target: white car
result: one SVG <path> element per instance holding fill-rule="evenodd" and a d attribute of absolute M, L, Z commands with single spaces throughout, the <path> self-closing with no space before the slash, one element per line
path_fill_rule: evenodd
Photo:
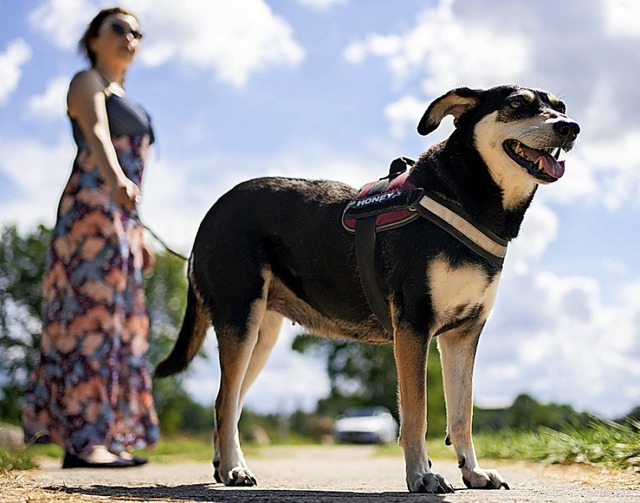
<path fill-rule="evenodd" d="M 398 429 L 398 424 L 388 409 L 384 407 L 370 407 L 352 408 L 347 410 L 341 415 L 336 418 L 334 429 L 334 434 L 337 442 L 365 443 L 389 443 L 397 441 Z"/>

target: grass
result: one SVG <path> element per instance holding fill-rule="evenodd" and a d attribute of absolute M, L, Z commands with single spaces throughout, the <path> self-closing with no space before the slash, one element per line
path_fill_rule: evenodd
<path fill-rule="evenodd" d="M 587 427 L 567 427 L 564 432 L 543 428 L 533 432 L 522 432 L 507 430 L 499 432 L 475 434 L 474 440 L 478 456 L 484 458 L 563 464 L 579 463 L 601 466 L 606 468 L 625 469 L 640 471 L 640 423 L 636 422 L 624 425 L 595 418 Z M 187 437 L 164 437 L 155 449 L 139 451 L 135 454 L 148 457 L 155 462 L 172 463 L 209 461 L 213 455 L 210 435 Z M 62 458 L 62 449 L 53 445 L 34 445 L 20 449 L 0 449 L 0 474 L 15 470 L 25 470 L 37 468 L 37 457 Z M 430 440 L 426 446 L 431 457 L 454 459 L 453 449 L 445 446 L 442 440 Z M 380 456 L 401 456 L 402 452 L 396 444 L 377 447 L 376 454 Z M 260 457 L 260 447 L 244 442 L 243 448 L 248 457 Z M 290 445 L 298 445 L 302 443 L 299 438 Z"/>
<path fill-rule="evenodd" d="M 511 430 L 474 434 L 474 444 L 479 458 L 508 460 L 555 464 L 579 464 L 596 465 L 605 468 L 640 471 L 640 422 L 635 422 L 624 425 L 594 417 L 588 427 L 566 427 L 564 432 L 544 428 L 527 432 Z M 431 457 L 438 459 L 451 459 L 456 458 L 453 449 L 444 445 L 441 440 L 429 440 L 427 444 L 427 451 Z M 378 447 L 376 455 L 403 455 L 401 450 L 395 443 Z"/>
<path fill-rule="evenodd" d="M 32 469 L 37 467 L 32 454 L 25 448 L 18 449 L 0 448 L 0 473 L 16 470 L 25 470 Z"/>
<path fill-rule="evenodd" d="M 596 465 L 607 468 L 640 470 L 640 423 L 636 422 L 623 425 L 595 417 L 587 427 L 567 427 L 565 433 L 543 427 L 534 432 L 518 432 L 505 430 L 497 433 L 479 434 L 474 437 L 476 449 L 480 457 L 499 459 L 506 459 L 561 464 L 578 463 Z"/>
<path fill-rule="evenodd" d="M 190 437 L 179 436 L 163 437 L 156 447 L 152 449 L 135 451 L 136 455 L 150 458 L 153 462 L 162 463 L 175 463 L 208 461 L 212 459 L 213 450 L 211 442 L 211 435 L 189 436 Z M 64 452 L 62 448 L 54 444 L 38 444 L 16 449 L 0 448 L 0 473 L 16 470 L 26 470 L 38 468 L 37 458 L 50 458 L 62 460 Z M 247 455 L 258 455 L 259 447 L 247 443 L 243 445 L 243 449 Z"/>

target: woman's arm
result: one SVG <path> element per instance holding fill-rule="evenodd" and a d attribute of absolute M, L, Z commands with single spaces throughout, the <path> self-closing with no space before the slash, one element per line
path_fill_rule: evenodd
<path fill-rule="evenodd" d="M 111 197 L 115 204 L 126 209 L 131 209 L 135 207 L 136 199 L 140 194 L 139 187 L 127 177 L 119 163 L 116 151 L 111 139 L 106 109 L 106 97 L 104 91 L 104 84 L 95 70 L 88 70 L 79 73 L 72 79 L 67 96 L 67 103 L 69 115 L 78 121 L 100 173 L 106 183 L 110 188 Z"/>

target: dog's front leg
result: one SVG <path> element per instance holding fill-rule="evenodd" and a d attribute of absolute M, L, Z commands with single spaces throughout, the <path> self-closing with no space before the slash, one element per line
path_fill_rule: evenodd
<path fill-rule="evenodd" d="M 502 487 L 509 489 L 508 485 L 496 470 L 483 470 L 478 464 L 471 433 L 472 427 L 472 413 L 473 409 L 472 389 L 473 369 L 477 346 L 482 326 L 471 329 L 454 330 L 439 336 L 438 345 L 440 352 L 443 371 L 445 397 L 447 413 L 447 444 L 454 447 L 462 474 L 463 481 L 468 488 L 498 489 Z"/>
<path fill-rule="evenodd" d="M 395 331 L 394 350 L 398 375 L 400 416 L 401 421 L 399 442 L 404 452 L 406 467 L 406 479 L 408 488 L 412 492 L 443 493 L 453 492 L 453 488 L 445 478 L 438 474 L 431 471 L 430 462 L 426 450 L 425 439 L 427 426 L 426 421 L 426 365 L 429 343 L 428 338 L 422 338 L 409 331 Z"/>

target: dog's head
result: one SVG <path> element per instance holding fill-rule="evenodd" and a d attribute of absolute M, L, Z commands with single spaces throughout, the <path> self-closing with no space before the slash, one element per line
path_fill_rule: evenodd
<path fill-rule="evenodd" d="M 459 88 L 451 91 L 437 99 L 429 106 L 418 125 L 418 133 L 425 135 L 436 129 L 444 117 L 452 114 L 456 127 L 468 136 L 486 164 L 497 183 L 502 186 L 513 183 L 517 180 L 534 184 L 554 182 L 564 174 L 564 161 L 558 160 L 561 151 L 570 151 L 580 130 L 578 123 L 567 116 L 564 103 L 546 91 L 515 86 L 501 86 L 485 90 Z"/>

